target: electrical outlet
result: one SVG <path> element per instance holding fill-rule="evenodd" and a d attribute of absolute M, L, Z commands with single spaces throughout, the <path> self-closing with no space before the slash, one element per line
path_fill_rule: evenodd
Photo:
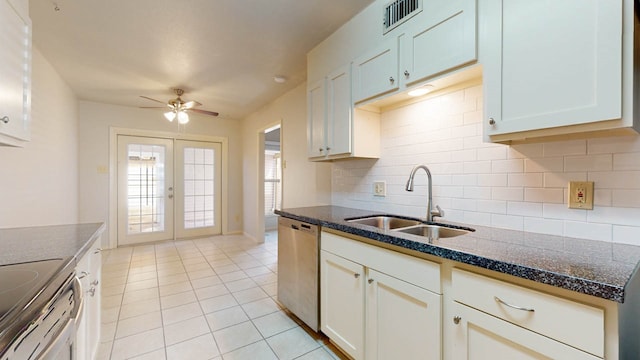
<path fill-rule="evenodd" d="M 568 202 L 568 207 L 575 209 L 581 209 L 592 210 L 594 201 L 593 199 L 594 195 L 594 183 L 585 181 L 569 181 Z"/>
<path fill-rule="evenodd" d="M 373 192 L 374 196 L 386 197 L 386 183 L 383 181 L 377 181 L 373 183 Z"/>

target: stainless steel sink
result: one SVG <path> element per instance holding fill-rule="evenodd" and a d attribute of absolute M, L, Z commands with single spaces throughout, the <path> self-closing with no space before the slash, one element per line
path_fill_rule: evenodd
<path fill-rule="evenodd" d="M 400 228 L 404 228 L 413 226 L 421 224 L 421 221 L 401 218 L 392 216 L 374 216 L 370 217 L 346 220 L 346 221 L 353 223 L 375 227 L 379 229 L 386 230 L 392 230 Z"/>
<path fill-rule="evenodd" d="M 432 240 L 442 238 L 449 238 L 467 234 L 474 231 L 474 229 L 468 228 L 449 227 L 445 225 L 431 224 L 426 224 L 419 220 L 414 219 L 410 219 L 386 215 L 388 216 L 375 216 L 352 219 L 346 219 L 347 222 L 374 227 L 383 230 L 387 230 L 422 236 Z"/>
<path fill-rule="evenodd" d="M 423 224 L 414 226 L 396 229 L 396 231 L 405 233 L 427 237 L 431 239 L 447 238 L 454 237 L 470 233 L 473 230 L 462 229 L 430 224 Z"/>

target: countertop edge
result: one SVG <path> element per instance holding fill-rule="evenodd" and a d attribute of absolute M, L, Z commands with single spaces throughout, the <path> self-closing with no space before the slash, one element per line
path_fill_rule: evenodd
<path fill-rule="evenodd" d="M 375 241 L 442 258 L 482 268 L 552 286 L 624 304 L 625 294 L 625 286 L 618 286 L 589 280 L 555 272 L 497 260 L 455 249 L 452 249 L 415 241 L 354 226 L 344 222 L 335 222 L 288 212 L 284 209 L 274 211 L 277 215 L 359 236 Z"/>

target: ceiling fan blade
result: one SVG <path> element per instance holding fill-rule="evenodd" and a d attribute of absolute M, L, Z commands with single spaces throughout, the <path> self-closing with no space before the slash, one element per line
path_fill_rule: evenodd
<path fill-rule="evenodd" d="M 156 102 L 164 104 L 166 104 L 166 102 L 161 101 L 145 96 L 139 96 L 142 98 Z"/>
<path fill-rule="evenodd" d="M 214 116 L 218 116 L 220 114 L 217 112 L 210 111 L 198 109 L 189 109 L 189 111 L 195 112 L 208 115 Z"/>
<path fill-rule="evenodd" d="M 145 106 L 141 107 L 137 107 L 139 108 L 150 109 L 165 108 L 165 106 Z"/>
<path fill-rule="evenodd" d="M 197 106 L 201 106 L 202 104 L 196 101 L 188 101 L 182 105 L 182 108 L 187 109 L 191 109 Z"/>

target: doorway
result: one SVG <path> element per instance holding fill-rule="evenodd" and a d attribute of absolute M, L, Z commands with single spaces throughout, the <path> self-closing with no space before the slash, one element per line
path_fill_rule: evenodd
<path fill-rule="evenodd" d="M 265 219 L 264 223 L 266 232 L 277 230 L 277 215 L 274 214 L 274 210 L 281 208 L 282 198 L 282 178 L 280 130 L 279 124 L 278 126 L 265 130 L 264 143 L 264 213 Z"/>
<path fill-rule="evenodd" d="M 222 154 L 221 144 L 216 142 L 194 141 L 165 138 L 121 135 L 117 135 L 117 246 L 201 236 L 221 234 Z"/>

